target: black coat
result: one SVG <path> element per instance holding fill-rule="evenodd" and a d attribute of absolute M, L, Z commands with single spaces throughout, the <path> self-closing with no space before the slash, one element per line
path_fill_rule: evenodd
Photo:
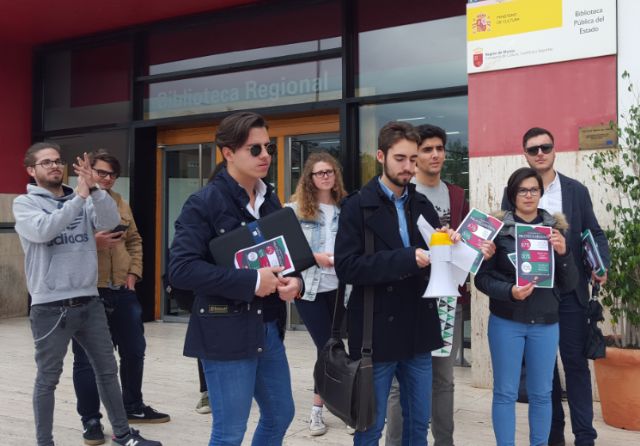
<path fill-rule="evenodd" d="M 578 277 L 575 289 L 568 292 L 576 294 L 578 301 L 585 307 L 590 299 L 588 285 L 591 276 L 586 273 L 582 260 L 582 246 L 581 235 L 584 230 L 590 229 L 598 246 L 603 261 L 608 269 L 610 262 L 610 257 L 608 243 L 604 232 L 601 228 L 593 211 L 593 206 L 588 189 L 578 181 L 558 173 L 560 179 L 562 202 L 562 211 L 568 221 L 569 226 L 567 243 L 574 255 L 574 261 L 577 267 Z M 502 202 L 502 210 L 513 210 L 513 206 L 509 202 L 505 191 Z"/>
<path fill-rule="evenodd" d="M 258 356 L 264 347 L 264 322 L 276 320 L 283 333 L 286 316 L 286 305 L 275 293 L 265 298 L 256 298 L 255 291 L 257 272 L 253 270 L 222 267 L 214 264 L 208 247 L 210 240 L 256 219 L 246 209 L 249 198 L 244 189 L 223 169 L 211 182 L 188 198 L 175 224 L 175 234 L 170 251 L 169 273 L 171 285 L 177 288 L 195 292 L 195 298 L 186 335 L 184 350 L 185 356 L 216 360 L 242 359 Z M 280 201 L 268 184 L 265 199 L 259 210 L 262 217 L 281 208 Z"/>
<path fill-rule="evenodd" d="M 377 176 L 363 187 L 359 193 L 352 194 L 343 204 L 335 247 L 335 269 L 340 280 L 354 285 L 348 307 L 349 352 L 354 359 L 359 357 L 362 344 L 363 306 L 364 286 L 371 285 L 375 287 L 373 326 L 373 360 L 377 362 L 394 361 L 410 359 L 417 354 L 431 351 L 443 345 L 436 303 L 434 299 L 425 299 L 421 297 L 426 287 L 430 268 L 421 269 L 416 265 L 415 252 L 417 247 L 428 249 L 417 228 L 416 222 L 421 214 L 434 227 L 439 227 L 439 218 L 431 203 L 421 194 L 415 193 L 415 185 L 409 184 L 409 195 L 405 208 L 411 246 L 405 248 L 400 237 L 396 210 L 393 204 L 380 188 Z M 374 254 L 369 256 L 364 254 L 364 224 L 374 233 Z M 363 208 L 371 209 L 371 215 L 363 222 Z"/>
<path fill-rule="evenodd" d="M 520 301 L 513 299 L 511 291 L 516 282 L 516 272 L 515 268 L 509 259 L 507 254 L 515 252 L 515 222 L 511 211 L 506 211 L 502 217 L 504 225 L 494 241 L 496 248 L 496 253 L 491 259 L 484 261 L 475 278 L 475 285 L 483 293 L 489 296 L 491 313 L 502 318 L 524 323 L 549 324 L 559 322 L 558 309 L 562 294 L 574 289 L 578 275 L 571 249 L 567 244 L 567 253 L 561 257 L 554 251 L 555 261 L 554 288 L 535 288 L 533 292 L 527 299 Z M 552 216 L 544 210 L 540 210 L 543 220 L 541 224 L 553 227 L 562 231 L 566 230 L 566 222 L 563 216 L 559 215 Z"/>

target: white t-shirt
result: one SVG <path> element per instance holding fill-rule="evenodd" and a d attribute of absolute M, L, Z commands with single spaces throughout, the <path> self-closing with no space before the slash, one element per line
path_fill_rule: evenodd
<path fill-rule="evenodd" d="M 325 232 L 324 239 L 324 244 L 320 248 L 320 252 L 327 253 L 334 253 L 335 245 L 335 235 L 331 229 L 332 223 L 337 206 L 320 203 L 319 205 L 323 219 L 323 228 Z M 322 267 L 320 281 L 317 292 L 322 292 L 334 290 L 338 288 L 339 281 L 336 275 L 334 267 Z"/>

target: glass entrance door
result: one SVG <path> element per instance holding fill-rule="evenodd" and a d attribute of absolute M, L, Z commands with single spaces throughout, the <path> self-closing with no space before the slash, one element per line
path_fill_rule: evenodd
<path fill-rule="evenodd" d="M 166 146 L 161 148 L 163 154 L 162 158 L 163 184 L 163 233 L 162 247 L 163 257 L 162 262 L 163 272 L 167 270 L 169 248 L 173 240 L 174 232 L 174 224 L 181 211 L 183 205 L 189 196 L 204 186 L 214 165 L 214 158 L 213 143 L 205 143 L 201 144 L 186 144 Z M 178 303 L 170 298 L 163 285 L 162 290 L 162 312 L 164 320 L 178 319 L 182 320 L 189 314 L 183 309 L 179 308 Z"/>
<path fill-rule="evenodd" d="M 340 159 L 340 153 L 341 149 L 339 133 L 317 133 L 319 134 L 296 135 L 286 137 L 286 158 L 287 166 L 285 166 L 286 175 L 285 179 L 286 197 L 287 201 L 294 192 L 302 171 L 304 164 L 311 153 L 318 152 L 327 152 L 334 156 L 336 159 Z"/>

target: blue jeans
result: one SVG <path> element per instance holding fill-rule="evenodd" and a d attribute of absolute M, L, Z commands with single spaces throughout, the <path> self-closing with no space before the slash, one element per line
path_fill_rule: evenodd
<path fill-rule="evenodd" d="M 117 348 L 120 358 L 120 378 L 122 389 L 123 403 L 127 412 L 135 412 L 144 406 L 141 389 L 142 385 L 144 357 L 146 345 L 142 320 L 142 309 L 135 292 L 124 288 L 117 290 L 112 290 L 108 288 L 99 288 L 100 296 L 104 302 L 113 345 Z M 91 418 L 101 418 L 100 410 L 100 402 L 94 373 L 85 352 L 74 339 L 72 346 L 74 355 L 73 372 L 73 380 L 77 401 L 77 410 L 84 424 Z"/>
<path fill-rule="evenodd" d="M 515 446 L 515 404 L 517 400 L 523 354 L 525 359 L 527 369 L 526 382 L 529 401 L 529 412 L 530 446 L 547 446 L 551 423 L 551 396 L 554 366 L 558 344 L 559 333 L 558 324 L 528 324 L 500 318 L 492 314 L 489 319 L 488 334 L 492 362 L 494 383 L 492 411 L 493 427 L 498 446 Z"/>
<path fill-rule="evenodd" d="M 374 362 L 373 366 L 375 399 L 376 403 L 376 417 L 375 424 L 369 429 L 363 432 L 356 432 L 354 438 L 354 446 L 367 446 L 378 445 L 385 423 L 387 408 L 387 401 L 393 377 L 397 376 L 400 392 L 400 403 L 402 410 L 403 421 L 402 432 L 402 446 L 426 446 L 429 422 L 431 410 L 432 374 L 432 363 L 431 352 L 416 355 L 411 359 L 394 362 Z"/>
<path fill-rule="evenodd" d="M 583 354 L 583 348 L 587 334 L 588 324 L 585 310 L 579 303 L 575 295 L 563 298 L 560 304 L 559 314 L 560 320 L 560 335 L 559 346 L 566 379 L 566 387 L 572 430 L 575 435 L 575 446 L 593 446 L 597 435 L 596 431 L 593 426 L 593 408 L 591 378 L 588 361 Z M 564 439 L 564 411 L 562 406 L 560 378 L 557 367 L 554 371 L 554 383 L 552 396 L 553 408 L 552 428 L 550 438 L 554 440 Z"/>
<path fill-rule="evenodd" d="M 281 445 L 285 434 L 294 416 L 294 406 L 289 368 L 284 346 L 276 322 L 269 322 L 265 325 L 265 342 L 264 349 L 258 357 L 238 360 L 214 360 L 202 359 L 203 367 L 210 397 L 213 421 L 209 446 L 240 446 L 245 433 L 253 397 L 260 408 L 260 418 L 253 437 L 252 446 L 274 446 Z"/>
<path fill-rule="evenodd" d="M 70 339 L 77 341 L 88 354 L 91 363 L 94 367 L 97 375 L 96 381 L 115 435 L 124 435 L 129 429 L 126 413 L 124 409 L 117 374 L 117 366 L 109 333 L 103 303 L 96 297 L 87 304 L 75 307 L 64 307 L 41 305 L 32 305 L 30 313 L 31 328 L 34 339 L 37 370 L 33 396 L 33 403 L 37 442 L 38 446 L 54 446 L 52 433 L 55 397 L 54 393 L 62 371 L 64 358 L 67 352 Z"/>

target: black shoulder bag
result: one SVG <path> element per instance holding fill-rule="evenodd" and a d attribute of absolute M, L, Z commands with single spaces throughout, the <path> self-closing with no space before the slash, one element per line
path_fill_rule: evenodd
<path fill-rule="evenodd" d="M 583 353 L 586 358 L 594 360 L 606 357 L 606 340 L 598 324 L 600 321 L 604 321 L 603 310 L 602 306 L 598 300 L 598 296 L 600 289 L 600 285 L 596 282 L 592 288 L 592 294 L 587 306 L 586 313 L 588 321 L 588 328 Z"/>
<path fill-rule="evenodd" d="M 345 312 L 344 303 L 345 284 L 340 283 L 334 309 L 331 336 L 319 354 L 314 369 L 314 378 L 317 391 L 328 410 L 347 424 L 359 431 L 365 430 L 375 424 L 375 399 L 373 381 L 372 346 L 373 309 L 374 288 L 370 286 L 364 287 L 364 309 L 362 355 L 359 360 L 352 360 L 346 352 L 344 343 L 340 335 L 340 326 Z M 373 254 L 373 234 L 365 225 L 365 254 Z"/>

